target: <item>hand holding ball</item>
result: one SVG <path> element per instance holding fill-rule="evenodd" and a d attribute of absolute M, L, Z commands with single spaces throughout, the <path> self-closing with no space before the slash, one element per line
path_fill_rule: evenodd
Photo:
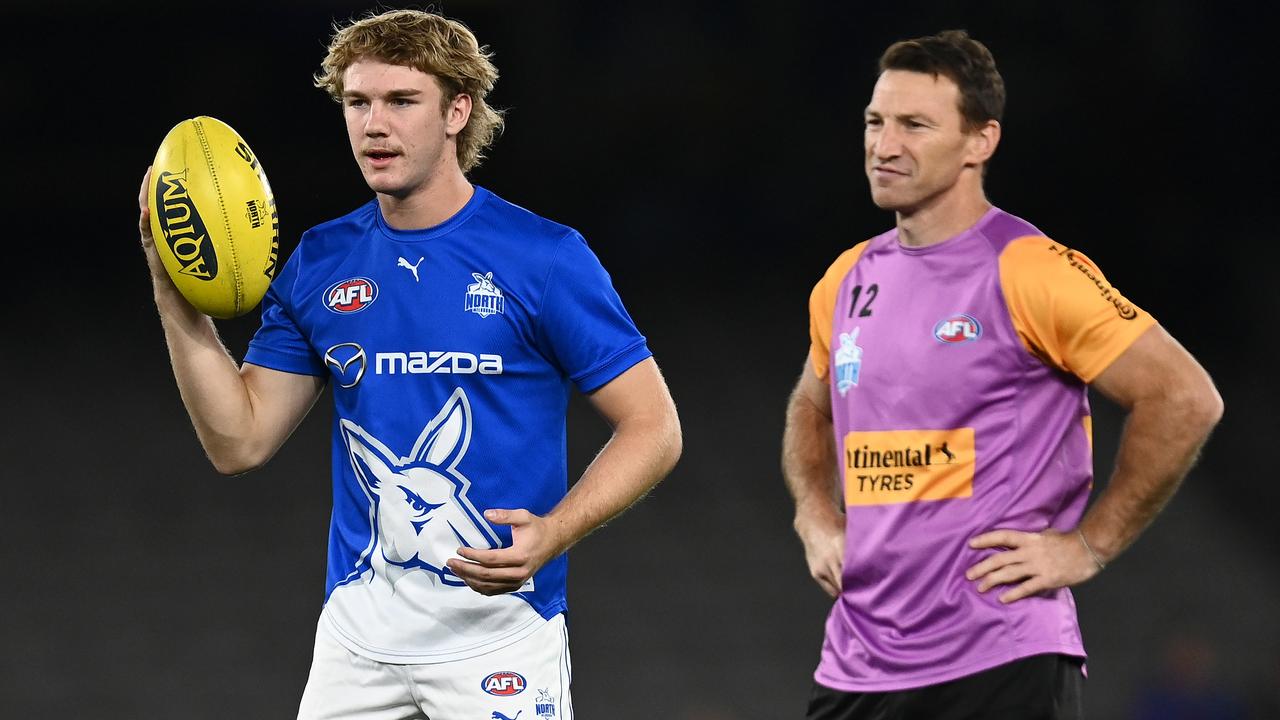
<path fill-rule="evenodd" d="M 146 193 L 150 212 L 150 227 L 157 253 L 179 292 L 199 311 L 217 318 L 231 318 L 247 313 L 262 300 L 278 265 L 278 221 L 273 194 L 260 162 L 240 136 L 232 128 L 217 119 L 202 116 L 180 122 L 165 137 L 155 157 Z"/>

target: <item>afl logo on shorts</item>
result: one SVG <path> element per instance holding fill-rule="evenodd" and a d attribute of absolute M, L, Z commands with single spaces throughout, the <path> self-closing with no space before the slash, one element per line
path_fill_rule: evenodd
<path fill-rule="evenodd" d="M 486 693 L 496 696 L 512 696 L 521 693 L 526 687 L 525 677 L 517 673 L 509 671 L 500 671 L 488 675 L 482 682 L 482 688 Z"/>
<path fill-rule="evenodd" d="M 975 341 L 980 337 L 982 331 L 980 323 L 974 317 L 964 314 L 959 314 L 944 319 L 937 324 L 934 329 L 934 336 L 938 341 L 948 344 L 956 344 Z"/>
<path fill-rule="evenodd" d="M 376 300 L 378 293 L 378 287 L 371 279 L 360 277 L 343 280 L 330 286 L 325 292 L 323 297 L 326 307 L 333 312 L 341 314 L 352 314 L 365 309 Z"/>

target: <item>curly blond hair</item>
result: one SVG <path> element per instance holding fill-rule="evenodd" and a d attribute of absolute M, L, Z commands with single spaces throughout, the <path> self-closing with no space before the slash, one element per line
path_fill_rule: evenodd
<path fill-rule="evenodd" d="M 367 16 L 344 27 L 336 26 L 319 73 L 314 76 L 314 84 L 340 103 L 343 95 L 343 75 L 349 66 L 364 57 L 414 68 L 434 76 L 443 90 L 442 112 L 459 93 L 471 96 L 472 108 L 469 120 L 457 136 L 457 157 L 460 168 L 465 173 L 478 165 L 504 124 L 502 113 L 487 104 L 486 98 L 498 79 L 498 71 L 490 60 L 492 54 L 486 46 L 480 46 L 474 34 L 463 24 L 434 13 L 415 10 L 396 10 Z"/>

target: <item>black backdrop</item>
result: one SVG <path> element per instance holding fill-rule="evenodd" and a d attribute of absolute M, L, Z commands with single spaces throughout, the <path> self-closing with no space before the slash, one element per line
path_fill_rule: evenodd
<path fill-rule="evenodd" d="M 1267 448 L 1275 434 L 1273 233 L 1274 81 L 1266 17 L 1227 3 L 918 3 L 914 4 L 445 2 L 494 49 L 502 77 L 491 100 L 509 110 L 507 131 L 472 180 L 536 212 L 579 228 L 601 257 L 665 371 L 684 420 L 687 453 L 675 473 L 644 502 L 574 549 L 570 588 L 577 708 L 581 718 L 775 719 L 801 714 L 829 603 L 807 577 L 777 465 L 784 403 L 806 353 L 806 293 L 838 251 L 892 223 L 870 204 L 860 169 L 860 120 L 880 50 L 893 40 L 963 26 L 992 47 L 1010 88 L 1004 139 L 987 184 L 993 201 L 1092 256 L 1127 295 L 1150 310 L 1212 371 L 1227 401 L 1227 418 L 1172 507 L 1130 553 L 1077 592 L 1090 660 L 1089 706 L 1094 717 L 1122 717 L 1190 646 L 1195 676 L 1250 704 L 1280 686 L 1276 506 L 1280 498 Z M 203 458 L 174 388 L 134 229 L 136 187 L 160 138 L 179 119 L 205 113 L 231 122 L 263 158 L 280 206 L 284 255 L 305 228 L 360 205 L 369 196 L 349 156 L 337 107 L 310 83 L 332 23 L 370 8 L 334 2 L 203 5 L 69 2 L 6 8 L 8 246 L 2 360 L 6 381 L 0 519 L 8 587 L 1 597 L 0 714 L 5 717 L 187 718 L 292 717 L 305 678 L 322 590 L 329 495 L 326 398 L 267 469 L 236 479 L 218 477 Z M 607 432 L 579 400 L 570 413 L 571 472 L 582 469 Z M 1105 477 L 1121 419 L 1113 407 L 1096 403 L 1099 478 Z M 257 324 L 254 315 L 219 325 L 237 357 Z"/>

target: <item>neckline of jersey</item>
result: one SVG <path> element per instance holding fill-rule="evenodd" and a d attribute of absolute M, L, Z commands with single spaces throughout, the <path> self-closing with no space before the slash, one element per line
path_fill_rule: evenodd
<path fill-rule="evenodd" d="M 923 255 L 946 250 L 954 247 L 973 237 L 980 236 L 983 228 L 1003 211 L 993 205 L 973 225 L 957 234 L 940 242 L 924 247 L 911 247 L 903 245 L 900 241 L 897 229 L 892 230 L 894 244 L 899 251 L 911 255 Z"/>
<path fill-rule="evenodd" d="M 382 234 L 392 240 L 403 242 L 416 242 L 430 240 L 448 234 L 464 223 L 481 207 L 492 193 L 480 186 L 472 184 L 473 192 L 471 197 L 463 207 L 453 215 L 439 224 L 427 228 L 403 230 L 391 227 L 382 215 L 380 206 L 375 198 L 373 202 L 376 225 Z"/>

